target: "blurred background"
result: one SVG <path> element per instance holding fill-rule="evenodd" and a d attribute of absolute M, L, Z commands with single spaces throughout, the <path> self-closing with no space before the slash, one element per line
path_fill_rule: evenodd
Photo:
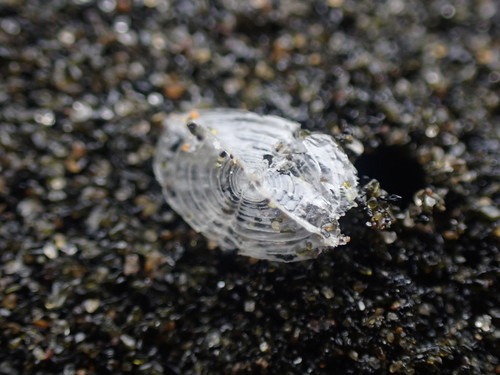
<path fill-rule="evenodd" d="M 1 0 L 0 15 L 0 374 L 415 374 L 499 374 L 499 236 L 500 4 L 494 0 L 421 1 L 315 0 L 213 0 Z M 342 222 L 343 231 L 351 236 L 351 242 L 309 262 L 282 264 L 254 260 L 211 248 L 202 237 L 190 229 L 164 202 L 152 172 L 151 161 L 163 121 L 170 112 L 213 107 L 245 108 L 259 113 L 274 114 L 300 122 L 304 128 L 335 135 L 358 168 L 364 197 Z"/>

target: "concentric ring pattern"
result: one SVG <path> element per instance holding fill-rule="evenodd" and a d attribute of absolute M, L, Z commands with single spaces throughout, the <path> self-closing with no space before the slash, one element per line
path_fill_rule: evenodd
<path fill-rule="evenodd" d="M 338 226 L 338 219 L 349 209 L 354 206 L 357 193 L 357 182 L 356 171 L 345 154 L 329 135 L 301 132 L 299 124 L 276 116 L 263 116 L 246 111 L 229 109 L 213 109 L 172 115 L 167 119 L 164 132 L 158 144 L 154 164 L 154 170 L 168 204 L 188 222 L 191 226 L 224 249 L 239 249 L 241 254 L 257 258 L 288 262 L 313 258 L 328 248 L 344 244 L 348 238 L 342 235 Z"/>

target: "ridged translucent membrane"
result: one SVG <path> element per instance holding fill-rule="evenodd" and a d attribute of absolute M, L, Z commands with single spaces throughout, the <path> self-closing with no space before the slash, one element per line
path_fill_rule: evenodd
<path fill-rule="evenodd" d="M 263 116 L 242 110 L 226 109 L 212 109 L 172 115 L 166 121 L 165 128 L 157 147 L 154 165 L 154 170 L 168 204 L 196 230 L 215 242 L 223 249 L 239 249 L 239 253 L 256 258 L 287 262 L 314 258 L 326 249 L 347 243 L 348 238 L 342 235 L 338 226 L 338 219 L 354 206 L 357 193 L 356 170 L 330 135 L 302 132 L 299 124 L 276 116 Z"/>

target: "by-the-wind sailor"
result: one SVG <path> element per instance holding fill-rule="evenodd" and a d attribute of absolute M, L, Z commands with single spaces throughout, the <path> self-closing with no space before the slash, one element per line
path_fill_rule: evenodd
<path fill-rule="evenodd" d="M 286 262 L 314 258 L 326 249 L 347 243 L 348 238 L 341 234 L 337 220 L 354 205 L 357 192 L 356 170 L 330 135 L 302 132 L 299 124 L 276 116 L 263 116 L 242 110 L 226 109 L 212 109 L 172 115 L 166 120 L 165 129 L 158 144 L 154 164 L 154 170 L 168 204 L 188 222 L 191 226 L 224 249 L 239 249 L 240 253 L 255 258 Z"/>

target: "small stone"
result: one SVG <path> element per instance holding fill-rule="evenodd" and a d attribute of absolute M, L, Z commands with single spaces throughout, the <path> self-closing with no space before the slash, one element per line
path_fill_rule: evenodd
<path fill-rule="evenodd" d="M 55 117 L 53 112 L 44 110 L 36 113 L 34 117 L 34 120 L 38 123 L 45 126 L 53 126 L 55 123 Z"/>
<path fill-rule="evenodd" d="M 66 186 L 66 179 L 62 177 L 58 177 L 51 179 L 49 182 L 50 187 L 55 190 L 61 190 L 65 188 Z"/>
<path fill-rule="evenodd" d="M 397 321 L 399 319 L 397 314 L 396 314 L 393 312 L 388 312 L 387 315 L 387 319 L 390 321 Z"/>
<path fill-rule="evenodd" d="M 146 273 L 155 272 L 160 266 L 168 261 L 167 257 L 160 252 L 156 251 L 152 251 L 147 254 L 145 258 L 145 262 L 144 269 Z"/>
<path fill-rule="evenodd" d="M 324 286 L 323 288 L 322 286 L 321 292 L 326 299 L 332 299 L 335 295 L 335 294 L 330 287 Z"/>
<path fill-rule="evenodd" d="M 394 361 L 389 367 L 389 371 L 390 373 L 394 373 L 399 372 L 402 367 L 403 367 L 403 363 L 400 361 Z"/>
<path fill-rule="evenodd" d="M 432 311 L 432 306 L 426 303 L 422 303 L 419 307 L 418 310 L 419 314 L 427 316 L 430 316 Z"/>
<path fill-rule="evenodd" d="M 245 312 L 254 312 L 255 310 L 255 301 L 253 300 L 249 300 L 244 302 L 244 308 Z"/>
<path fill-rule="evenodd" d="M 214 332 L 210 332 L 206 337 L 206 342 L 208 347 L 211 348 L 220 345 L 221 338 L 220 337 L 220 333 L 216 331 L 212 331 Z"/>
<path fill-rule="evenodd" d="M 76 101 L 75 103 L 74 101 L 72 108 L 73 110 L 70 115 L 71 119 L 76 122 L 82 122 L 86 121 L 90 119 L 93 113 L 93 111 L 91 107 L 86 103 L 78 101 Z"/>
<path fill-rule="evenodd" d="M 121 335 L 120 336 L 120 340 L 123 344 L 124 346 L 130 350 L 135 349 L 136 341 L 134 338 L 128 335 L 124 334 L 123 334 Z"/>
<path fill-rule="evenodd" d="M 500 209 L 492 205 L 487 205 L 485 206 L 480 206 L 479 210 L 486 218 L 492 221 L 497 220 L 500 218 Z"/>
<path fill-rule="evenodd" d="M 394 342 L 395 338 L 395 337 L 394 333 L 390 332 L 388 334 L 387 332 L 386 338 L 387 342 L 392 343 Z"/>
<path fill-rule="evenodd" d="M 277 221 L 273 221 L 271 224 L 272 229 L 276 231 L 280 231 L 280 223 Z"/>
<path fill-rule="evenodd" d="M 58 256 L 58 252 L 56 246 L 52 243 L 46 243 L 43 248 L 43 252 L 46 257 L 50 259 L 54 259 Z"/>
<path fill-rule="evenodd" d="M 32 353 L 35 358 L 39 361 L 42 361 L 46 359 L 47 354 L 45 350 L 38 346 L 37 346 L 33 349 Z"/>
<path fill-rule="evenodd" d="M 357 140 L 354 139 L 347 143 L 345 147 L 351 151 L 356 155 L 358 156 L 363 154 L 364 152 L 364 147 L 362 143 L 358 140 Z"/>
<path fill-rule="evenodd" d="M 140 259 L 138 255 L 136 254 L 130 254 L 125 257 L 124 272 L 125 275 L 130 275 L 135 274 L 140 271 Z"/>
<path fill-rule="evenodd" d="M 259 346 L 260 351 L 263 352 L 267 352 L 269 350 L 269 346 L 267 342 L 263 341 L 262 341 Z"/>
<path fill-rule="evenodd" d="M 186 90 L 186 86 L 179 82 L 175 82 L 175 81 L 170 83 L 165 86 L 164 92 L 167 98 L 172 99 L 177 99 L 181 98 L 184 94 Z"/>
<path fill-rule="evenodd" d="M 79 332 L 75 334 L 74 339 L 75 343 L 79 343 L 84 341 L 86 337 L 86 336 L 83 332 Z"/>
<path fill-rule="evenodd" d="M 485 332 L 489 332 L 492 326 L 491 327 L 492 320 L 491 316 L 487 315 L 483 315 L 481 316 L 480 316 L 475 320 L 474 325 L 475 327 L 480 329 Z"/>
<path fill-rule="evenodd" d="M 12 293 L 11 294 L 7 294 L 3 299 L 2 302 L 2 306 L 7 309 L 10 310 L 12 310 L 16 308 L 17 304 L 17 298 L 16 294 Z"/>
<path fill-rule="evenodd" d="M 87 311 L 89 313 L 94 313 L 99 307 L 101 302 L 97 299 L 87 299 L 83 303 L 85 311 Z"/>
<path fill-rule="evenodd" d="M 397 238 L 397 236 L 396 232 L 392 231 L 380 231 L 380 235 L 381 235 L 383 239 L 386 244 L 391 244 L 395 242 Z"/>

